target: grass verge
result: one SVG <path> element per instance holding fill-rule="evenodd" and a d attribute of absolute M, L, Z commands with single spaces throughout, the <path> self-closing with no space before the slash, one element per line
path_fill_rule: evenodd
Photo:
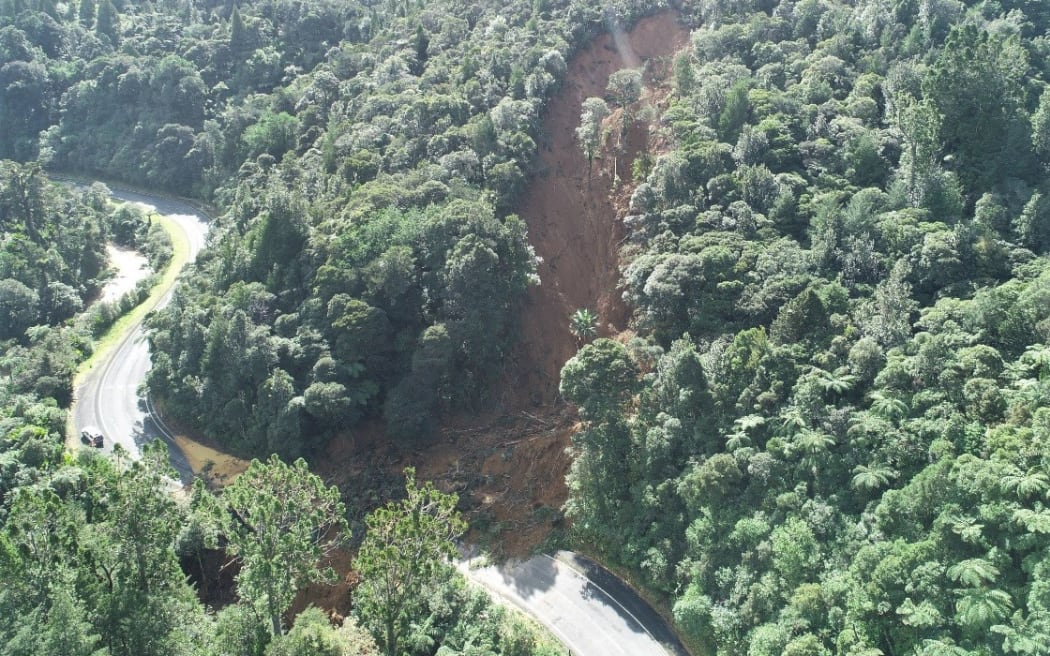
<path fill-rule="evenodd" d="M 190 246 L 186 236 L 173 220 L 166 216 L 154 216 L 153 220 L 159 222 L 171 238 L 173 250 L 172 257 L 159 279 L 146 299 L 118 320 L 100 337 L 93 343 L 94 349 L 92 355 L 80 364 L 74 377 L 74 388 L 78 387 L 91 370 L 106 359 L 139 324 L 151 312 L 155 309 L 164 295 L 173 287 L 178 275 L 189 260 Z M 67 435 L 66 444 L 67 450 L 73 451 L 79 443 L 74 424 L 74 413 L 71 407 L 67 415 Z"/>
<path fill-rule="evenodd" d="M 155 309 L 161 299 L 173 286 L 178 275 L 189 259 L 189 243 L 174 221 L 165 216 L 155 216 L 153 220 L 158 221 L 171 237 L 173 248 L 173 255 L 158 282 L 145 300 L 118 320 L 99 338 L 95 341 L 93 354 L 79 366 L 73 385 L 79 385 L 85 375 L 95 366 L 109 355 L 147 314 Z"/>

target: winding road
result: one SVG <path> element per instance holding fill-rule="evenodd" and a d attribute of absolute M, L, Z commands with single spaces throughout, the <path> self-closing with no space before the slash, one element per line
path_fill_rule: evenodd
<path fill-rule="evenodd" d="M 659 614 L 624 583 L 589 558 L 567 551 L 559 551 L 552 555 L 541 554 L 522 561 L 511 561 L 502 565 L 483 565 L 479 559 L 464 558 L 458 565 L 464 575 L 496 596 L 524 610 L 546 627 L 576 656 L 689 656 L 688 652 Z"/>
<path fill-rule="evenodd" d="M 193 473 L 185 456 L 174 443 L 171 434 L 148 408 L 149 399 L 140 391 L 151 362 L 144 329 L 141 322 L 134 326 L 107 358 L 92 369 L 82 380 L 75 391 L 76 400 L 73 411 L 73 423 L 77 436 L 84 427 L 93 426 L 99 428 L 105 437 L 103 451 L 110 452 L 117 443 L 134 458 L 140 457 L 142 445 L 160 438 L 168 445 L 172 463 L 184 483 L 191 482 Z M 189 261 L 193 261 L 204 246 L 208 227 L 206 219 L 199 210 L 179 201 L 127 191 L 110 189 L 114 198 L 143 205 L 148 211 L 168 215 L 183 233 L 189 245 Z M 159 308 L 170 301 L 172 291 L 168 290 L 159 303 Z"/>
<path fill-rule="evenodd" d="M 495 596 L 521 608 L 547 627 L 575 656 L 689 656 L 662 618 L 629 587 L 591 560 L 563 550 L 551 556 L 544 555 L 496 566 L 480 564 L 479 560 L 465 557 L 459 564 L 462 573 Z M 188 462 L 141 391 L 151 361 L 142 324 L 136 324 L 109 356 L 90 371 L 77 388 L 73 417 L 76 432 L 87 426 L 97 426 L 106 437 L 104 450 L 110 453 L 117 442 L 134 458 L 140 457 L 142 445 L 159 438 L 167 443 L 173 464 L 184 484 L 194 477 Z M 190 261 L 194 260 L 205 243 L 208 225 L 199 210 L 178 201 L 128 191 L 110 190 L 115 198 L 144 205 L 151 211 L 169 216 L 184 233 L 190 247 Z M 158 304 L 160 308 L 172 298 L 169 289 Z"/>

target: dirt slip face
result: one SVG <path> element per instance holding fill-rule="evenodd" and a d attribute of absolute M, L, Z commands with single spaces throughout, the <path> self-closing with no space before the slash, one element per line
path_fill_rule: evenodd
<path fill-rule="evenodd" d="M 688 44 L 689 31 L 677 24 L 675 13 L 665 12 L 643 19 L 629 32 L 599 36 L 571 60 L 564 83 L 544 114 L 535 176 L 524 191 L 518 213 L 529 227 L 529 239 L 541 260 L 539 267 L 540 284 L 531 288 L 520 312 L 521 336 L 511 354 L 496 395 L 497 407 L 483 417 L 461 417 L 450 422 L 443 431 L 444 443 L 426 450 L 416 462 L 421 474 L 467 497 L 475 539 L 495 538 L 494 549 L 509 557 L 527 555 L 560 524 L 560 511 L 568 495 L 565 479 L 572 461 L 567 450 L 577 422 L 575 410 L 560 401 L 558 389 L 561 368 L 577 351 L 577 341 L 569 330 L 570 314 L 582 307 L 598 312 L 600 335 L 613 336 L 623 333 L 630 315 L 619 288 L 618 246 L 625 235 L 621 220 L 632 190 L 631 165 L 638 153 L 659 147 L 651 142 L 650 125 L 638 118 L 628 128 L 622 148 L 617 149 L 619 112 L 606 121 L 612 128 L 601 158 L 596 158 L 588 175 L 588 163 L 575 136 L 584 99 L 605 96 L 609 76 L 622 68 L 643 65 L 656 76 L 646 75 L 646 91 L 640 105 L 659 106 L 670 95 L 663 81 L 673 55 Z"/>
<path fill-rule="evenodd" d="M 486 411 L 447 418 L 436 441 L 412 453 L 401 454 L 377 423 L 356 428 L 352 437 L 338 438 L 328 445 L 327 457 L 313 467 L 327 481 L 369 500 L 382 498 L 387 490 L 376 490 L 375 485 L 384 486 L 406 466 L 415 466 L 419 480 L 429 480 L 445 491 L 457 493 L 472 528 L 468 540 L 482 543 L 499 556 L 526 556 L 561 524 L 561 509 L 568 495 L 565 479 L 572 461 L 567 449 L 578 422 L 575 410 L 559 400 L 559 370 L 577 351 L 576 339 L 569 331 L 569 316 L 580 307 L 598 312 L 600 335 L 620 336 L 630 316 L 619 288 L 618 246 L 624 235 L 621 220 L 632 190 L 631 165 L 638 152 L 655 149 L 648 124 L 638 118 L 628 128 L 622 149 L 617 147 L 618 111 L 606 121 L 613 133 L 588 176 L 588 163 L 575 137 L 584 98 L 605 96 L 609 75 L 622 68 L 643 64 L 656 75 L 646 77 L 647 90 L 641 104 L 658 106 L 669 93 L 659 82 L 669 68 L 670 57 L 688 43 L 689 32 L 677 24 L 674 13 L 666 12 L 642 20 L 628 33 L 600 35 L 571 60 L 563 86 L 544 114 L 535 176 L 524 191 L 518 213 L 528 224 L 530 240 L 542 261 L 538 271 L 542 283 L 532 288 L 521 307 L 520 333 Z M 345 594 L 349 579 L 330 594 Z M 614 185 L 614 171 L 622 181 Z"/>
<path fill-rule="evenodd" d="M 521 337 L 506 364 L 506 374 L 493 394 L 495 403 L 485 412 L 448 418 L 434 442 L 411 453 L 401 453 L 376 420 L 354 428 L 353 434 L 334 438 L 311 468 L 329 485 L 339 486 L 356 522 L 386 498 L 395 498 L 404 485 L 399 476 L 405 466 L 415 466 L 418 480 L 431 481 L 446 492 L 455 492 L 472 527 L 468 540 L 485 544 L 496 556 L 527 556 L 561 524 L 561 509 L 569 495 L 565 479 L 572 461 L 566 449 L 578 427 L 575 409 L 559 401 L 558 388 L 561 367 L 576 353 L 577 344 L 569 329 L 569 316 L 578 308 L 589 308 L 598 312 L 600 335 L 621 337 L 630 315 L 619 290 L 618 246 L 624 235 L 621 219 L 632 191 L 631 165 L 638 153 L 663 150 L 644 121 L 635 120 L 627 131 L 623 148 L 614 148 L 620 110 L 606 120 L 612 132 L 601 157 L 595 159 L 591 172 L 575 137 L 583 99 L 604 96 L 610 74 L 625 67 L 647 65 L 645 103 L 658 108 L 669 95 L 665 84 L 671 56 L 688 44 L 689 32 L 677 24 L 674 13 L 666 12 L 641 20 L 629 33 L 600 36 L 571 60 L 563 87 L 545 113 L 536 175 L 528 185 L 517 213 L 528 223 L 530 240 L 542 261 L 538 269 L 542 284 L 531 288 L 520 314 Z M 336 551 L 324 562 L 340 574 L 336 585 L 312 585 L 298 594 L 292 614 L 311 604 L 326 609 L 336 620 L 348 613 L 357 575 L 351 570 L 351 551 Z M 183 443 L 196 471 L 218 488 L 228 484 L 247 464 L 200 443 Z M 222 554 L 213 554 L 215 562 L 189 564 L 187 568 L 214 583 L 202 596 L 220 606 L 232 600 L 232 579 Z M 616 171 L 622 183 L 613 184 Z"/>
<path fill-rule="evenodd" d="M 560 369 L 575 353 L 578 345 L 569 330 L 569 317 L 578 308 L 591 308 L 599 315 L 599 333 L 608 337 L 624 330 L 629 316 L 619 288 L 618 246 L 624 235 L 619 208 L 624 194 L 629 195 L 631 165 L 636 154 L 648 146 L 648 127 L 637 122 L 627 133 L 626 146 L 618 157 L 614 151 L 617 127 L 613 127 L 602 158 L 596 158 L 588 176 L 588 163 L 574 135 L 579 124 L 582 102 L 589 97 L 605 97 L 609 76 L 617 70 L 658 58 L 668 58 L 687 44 L 689 34 L 669 11 L 641 20 L 628 34 L 603 34 L 571 60 L 564 85 L 546 110 L 538 158 L 538 173 L 525 190 L 519 213 L 529 227 L 529 238 L 542 261 L 538 271 L 542 283 L 530 290 L 521 315 L 521 341 L 514 353 L 502 402 L 510 409 L 547 406 L 557 400 Z M 622 182 L 614 187 L 614 169 Z"/>

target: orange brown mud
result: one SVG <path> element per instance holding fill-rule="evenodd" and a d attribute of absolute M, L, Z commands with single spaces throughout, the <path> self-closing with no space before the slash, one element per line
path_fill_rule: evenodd
<path fill-rule="evenodd" d="M 564 84 L 544 113 L 535 174 L 523 193 L 518 212 L 528 225 L 529 239 L 541 261 L 538 270 L 541 283 L 531 288 L 520 309 L 520 335 L 508 358 L 487 411 L 453 417 L 442 423 L 440 438 L 412 453 L 400 454 L 376 425 L 356 430 L 352 437 L 334 440 L 316 470 L 329 481 L 340 483 L 352 477 L 365 461 L 398 472 L 405 466 L 415 466 L 418 477 L 459 494 L 474 530 L 470 538 L 483 541 L 498 554 L 522 557 L 542 543 L 559 522 L 568 491 L 564 480 L 572 460 L 567 450 L 577 421 L 575 409 L 561 401 L 558 391 L 560 369 L 576 352 L 579 344 L 569 330 L 569 317 L 578 308 L 590 308 L 598 313 L 600 335 L 618 336 L 626 329 L 630 312 L 621 299 L 618 251 L 624 232 L 621 220 L 633 187 L 631 165 L 638 153 L 659 146 L 647 123 L 635 120 L 620 150 L 615 149 L 616 129 L 588 175 L 588 163 L 575 137 L 584 98 L 605 96 L 609 75 L 626 66 L 622 51 L 636 64 L 641 60 L 655 76 L 646 75 L 647 96 L 641 101 L 654 106 L 653 116 L 660 116 L 670 94 L 665 84 L 672 56 L 688 43 L 689 31 L 678 24 L 676 13 L 665 12 L 642 19 L 617 43 L 609 32 L 598 37 L 571 59 Z M 614 187 L 614 166 L 622 183 Z M 615 112 L 608 123 L 620 120 Z"/>

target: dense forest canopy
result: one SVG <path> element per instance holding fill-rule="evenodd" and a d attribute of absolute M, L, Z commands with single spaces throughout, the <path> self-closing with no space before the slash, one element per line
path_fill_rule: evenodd
<path fill-rule="evenodd" d="M 1046 654 L 1050 643 L 1050 386 L 1050 40 L 1050 6 L 1037 0 L 695 0 L 676 8 L 695 31 L 670 68 L 671 103 L 656 116 L 642 106 L 652 71 L 616 73 L 606 97 L 585 100 L 576 134 L 590 169 L 634 121 L 652 121 L 657 137 L 620 182 L 631 190 L 621 255 L 624 295 L 634 312 L 630 336 L 596 340 L 598 317 L 581 307 L 571 326 L 583 348 L 562 370 L 561 394 L 580 409 L 567 511 L 575 538 L 631 571 L 670 603 L 679 629 L 702 649 L 721 654 Z M 286 636 L 281 616 L 288 590 L 321 574 L 307 565 L 297 581 L 257 580 L 245 559 L 240 602 L 215 615 L 204 612 L 181 576 L 177 559 L 238 535 L 236 494 L 179 508 L 160 491 L 158 464 L 121 465 L 89 458 L 62 463 L 60 442 L 74 365 L 90 348 L 90 337 L 70 321 L 98 287 L 108 237 L 148 241 L 137 218 L 109 214 L 99 189 L 67 194 L 47 186 L 37 163 L 192 195 L 221 207 L 211 243 L 168 309 L 151 320 L 152 390 L 170 412 L 241 454 L 310 455 L 326 436 L 379 416 L 401 443 L 428 439 L 442 413 L 482 407 L 513 336 L 520 299 L 535 279 L 535 257 L 514 207 L 535 166 L 543 108 L 562 83 L 574 52 L 599 31 L 666 7 L 657 1 L 391 2 L 0 0 L 0 158 L 22 161 L 0 165 L 0 340 L 4 341 L 0 427 L 0 570 L 13 585 L 0 592 L 0 610 L 25 622 L 0 629 L 0 653 L 225 653 L 244 640 L 257 653 L 300 653 L 311 631 L 324 632 L 334 654 L 377 649 L 355 623 L 336 630 L 311 613 Z M 402 613 L 365 584 L 361 620 L 384 649 L 426 654 L 483 644 L 496 653 L 528 653 L 515 628 L 472 624 L 483 601 L 444 581 L 408 596 L 416 603 Z M 338 524 L 342 509 L 305 471 L 270 460 L 254 474 L 328 501 Z M 127 507 L 157 517 L 146 535 L 125 535 Z M 140 552 L 138 568 L 114 569 L 105 555 L 114 548 Z M 118 622 L 134 610 L 160 624 L 140 635 Z"/>

